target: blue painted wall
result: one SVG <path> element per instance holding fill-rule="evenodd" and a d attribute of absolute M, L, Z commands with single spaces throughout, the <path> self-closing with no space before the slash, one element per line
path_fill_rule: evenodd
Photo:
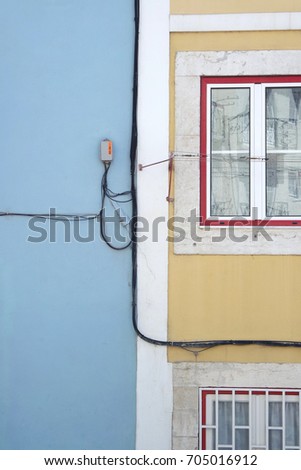
<path fill-rule="evenodd" d="M 135 379 L 136 363 L 135 338 L 131 324 L 131 262 L 130 251 L 114 252 L 96 237 L 95 242 L 77 243 L 71 231 L 71 243 L 64 242 L 64 224 L 56 222 L 56 242 L 31 243 L 28 236 L 39 237 L 28 226 L 29 218 L 0 217 L 0 449 L 134 449 L 135 425 Z M 101 138 L 110 137 L 114 143 L 115 160 L 110 171 L 110 184 L 115 191 L 129 189 L 129 152 L 131 125 L 132 69 L 134 16 L 132 0 L 0 0 L 1 9 L 0 24 L 0 211 L 46 213 L 51 207 L 62 213 L 98 212 L 100 207 L 100 184 L 103 168 L 99 161 L 99 146 Z M 83 236 L 87 233 L 87 222 L 81 222 L 80 228 Z M 42 226 L 49 229 L 49 221 Z"/>

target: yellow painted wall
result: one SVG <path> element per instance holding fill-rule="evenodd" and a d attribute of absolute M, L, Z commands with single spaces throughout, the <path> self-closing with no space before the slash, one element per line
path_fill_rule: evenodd
<path fill-rule="evenodd" d="M 174 255 L 171 245 L 169 261 L 169 339 L 174 340 L 254 339 L 267 340 L 301 341 L 301 256 L 234 256 Z M 236 50 L 299 49 L 301 44 L 301 31 L 290 32 L 279 31 L 277 32 L 207 33 L 176 33 L 171 35 L 170 122 L 170 150 L 174 149 L 174 69 L 176 51 L 211 50 Z M 169 348 L 169 361 L 216 361 L 251 362 L 301 362 L 301 349 L 251 346 L 227 346 L 207 350 L 196 355 L 178 348 Z"/>
<path fill-rule="evenodd" d="M 245 13 L 250 12 L 254 13 L 259 12 L 290 12 L 301 11 L 301 0 L 289 0 L 285 1 L 281 0 L 170 0 L 170 8 L 171 14 L 193 14 L 236 13 Z"/>

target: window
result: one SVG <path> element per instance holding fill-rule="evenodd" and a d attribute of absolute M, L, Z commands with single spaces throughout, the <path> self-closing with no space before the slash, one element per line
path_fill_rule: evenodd
<path fill-rule="evenodd" d="M 268 221 L 269 225 L 301 225 L 301 76 L 277 77 L 205 77 L 201 79 L 201 209 L 202 223 L 217 224 L 255 224 L 262 220 Z"/>
<path fill-rule="evenodd" d="M 271 450 L 282 449 L 300 449 L 300 391 L 296 390 L 231 389 L 200 389 L 200 409 L 201 413 L 200 422 L 200 444 L 202 449 L 210 449 L 225 450 L 234 449 L 238 450 L 259 449 L 267 449 Z"/>

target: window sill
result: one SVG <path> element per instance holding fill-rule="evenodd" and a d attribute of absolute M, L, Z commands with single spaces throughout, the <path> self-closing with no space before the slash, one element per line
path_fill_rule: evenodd
<path fill-rule="evenodd" d="M 188 224 L 184 227 L 185 233 L 185 238 L 179 239 L 175 238 L 173 242 L 175 254 L 199 255 L 301 255 L 301 231 L 299 227 L 293 226 L 284 226 L 286 227 L 257 225 L 252 226 L 232 225 L 221 225 L 217 226 L 209 225 L 192 227 Z"/>
<path fill-rule="evenodd" d="M 219 226 L 234 226 L 238 228 L 241 227 L 284 227 L 292 227 L 301 226 L 301 220 L 296 220 L 266 219 L 258 220 L 236 219 L 233 218 L 229 220 L 223 219 L 211 218 L 213 219 L 205 219 L 204 223 L 200 223 L 200 227 L 207 226 L 212 226 L 210 227 Z"/>

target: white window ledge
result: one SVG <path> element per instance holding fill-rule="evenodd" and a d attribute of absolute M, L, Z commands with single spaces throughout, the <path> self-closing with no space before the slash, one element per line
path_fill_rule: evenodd
<path fill-rule="evenodd" d="M 230 31 L 259 31 L 282 30 L 297 30 L 301 29 L 301 12 L 279 12 L 275 13 L 257 13 L 235 14 L 217 14 L 195 15 L 170 15 L 170 32 L 207 32 Z"/>

